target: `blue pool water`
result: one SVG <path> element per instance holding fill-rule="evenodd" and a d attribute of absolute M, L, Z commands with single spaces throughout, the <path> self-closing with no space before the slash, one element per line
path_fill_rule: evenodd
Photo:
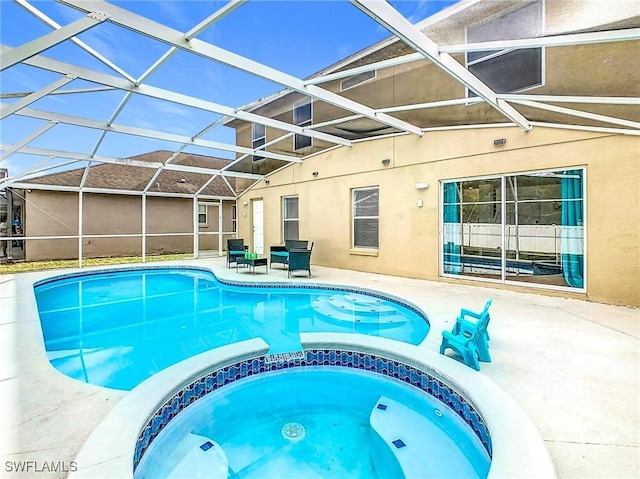
<path fill-rule="evenodd" d="M 197 477 L 200 472 L 209 470 L 209 476 L 236 479 L 292 478 L 352 478 L 375 479 L 447 477 L 460 479 L 487 477 L 490 461 L 487 453 L 469 426 L 451 409 L 433 397 L 401 381 L 374 373 L 342 367 L 319 366 L 280 370 L 242 379 L 204 396 L 181 412 L 164 428 L 146 452 L 135 472 L 135 478 Z M 211 472 L 221 471 L 220 476 Z"/>
<path fill-rule="evenodd" d="M 196 269 L 159 268 L 155 269 L 134 269 L 75 275 L 39 282 L 34 287 L 48 358 L 55 368 L 74 379 L 106 387 L 129 390 L 160 370 L 201 352 L 242 340 L 261 337 L 269 344 L 271 353 L 301 350 L 299 332 L 352 332 L 384 337 L 415 344 L 421 343 L 430 329 L 427 319 L 412 308 L 375 296 L 341 290 L 304 288 L 236 286 L 223 284 L 210 272 Z"/>

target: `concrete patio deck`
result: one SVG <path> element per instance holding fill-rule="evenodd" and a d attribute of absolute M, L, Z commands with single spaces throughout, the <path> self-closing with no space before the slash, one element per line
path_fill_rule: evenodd
<path fill-rule="evenodd" d="M 480 310 L 487 298 L 492 297 L 491 348 L 493 363 L 483 363 L 481 372 L 504 389 L 525 411 L 539 430 L 555 463 L 558 478 L 640 478 L 640 347 L 640 310 L 535 294 L 520 293 L 479 286 L 466 286 L 312 266 L 313 278 L 297 277 L 291 281 L 347 285 L 370 288 L 405 298 L 422 308 L 430 318 L 431 331 L 421 346 L 431 351 L 438 351 L 442 329 L 450 329 L 461 307 Z M 56 270 L 0 276 L 0 395 L 4 403 L 0 415 L 1 477 L 65 478 L 66 471 L 43 472 L 34 470 L 46 462 L 59 462 L 68 468 L 88 436 L 125 393 L 77 382 L 59 373 L 46 360 L 32 286 L 34 281 L 72 270 Z M 173 264 L 196 265 L 210 268 L 221 278 L 248 281 L 288 281 L 286 271 L 277 266 L 265 275 L 260 267 L 254 275 L 225 268 L 225 257 L 152 264 Z M 30 472 L 16 473 L 17 461 L 33 461 Z M 520 477 L 530 477 L 525 470 Z"/>

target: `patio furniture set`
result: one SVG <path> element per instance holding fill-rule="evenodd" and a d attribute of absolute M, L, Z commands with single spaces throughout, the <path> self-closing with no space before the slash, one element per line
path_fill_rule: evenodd
<path fill-rule="evenodd" d="M 286 240 L 284 245 L 271 246 L 269 257 L 249 252 L 249 246 L 244 244 L 244 239 L 227 239 L 227 267 L 230 268 L 232 263 L 236 263 L 236 270 L 239 271 L 239 265 L 246 265 L 250 270 L 252 274 L 255 274 L 255 267 L 264 266 L 266 274 L 274 263 L 281 264 L 287 269 L 289 279 L 293 273 L 302 272 L 307 272 L 311 278 L 310 261 L 314 243 L 309 244 L 308 240 Z"/>

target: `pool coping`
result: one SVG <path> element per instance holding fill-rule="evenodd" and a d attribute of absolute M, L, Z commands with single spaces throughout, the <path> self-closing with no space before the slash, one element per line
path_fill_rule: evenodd
<path fill-rule="evenodd" d="M 518 404 L 499 387 L 485 376 L 467 367 L 421 347 L 389 339 L 349 333 L 300 333 L 304 349 L 337 349 L 371 354 L 404 363 L 426 372 L 451 386 L 479 412 L 490 432 L 493 454 L 488 478 L 520 477 L 524 470 L 529 477 L 556 478 L 555 468 L 539 432 Z M 91 434 L 81 449 L 76 459 L 79 469 L 68 476 L 75 479 L 112 477 L 133 478 L 133 461 L 136 442 L 148 421 L 168 399 L 195 380 L 215 370 L 243 360 L 266 354 L 268 346 L 261 338 L 255 338 L 205 352 L 185 360 L 157 373 L 126 394 Z"/>

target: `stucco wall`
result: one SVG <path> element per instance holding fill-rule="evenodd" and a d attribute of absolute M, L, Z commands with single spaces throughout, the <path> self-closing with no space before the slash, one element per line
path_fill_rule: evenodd
<path fill-rule="evenodd" d="M 340 148 L 307 159 L 270 176 L 270 185 L 261 183 L 239 199 L 239 236 L 251 239 L 251 210 L 241 204 L 257 198 L 264 198 L 265 252 L 269 245 L 282 243 L 281 210 L 282 196 L 299 195 L 300 237 L 316 241 L 312 259 L 314 264 L 427 279 L 439 279 L 439 180 L 569 167 L 586 166 L 587 294 L 559 293 L 601 302 L 640 306 L 639 177 L 640 141 L 636 137 L 535 127 L 531 133 L 507 127 L 433 132 L 426 133 L 422 138 L 407 135 L 356 143 L 352 148 Z M 380 246 L 376 256 L 365 256 L 351 252 L 351 188 L 373 186 L 380 187 Z M 417 190 L 414 185 L 419 182 L 428 182 L 432 186 L 426 190 Z M 507 138 L 506 146 L 498 147 L 493 145 L 494 138 Z M 542 291 L 523 287 L 506 285 L 511 289 Z M 384 167 L 381 162 L 388 157 L 391 165 Z M 416 206 L 421 198 L 424 207 Z"/>
<path fill-rule="evenodd" d="M 178 236 L 147 237 L 146 254 L 173 253 L 193 253 L 193 203 L 192 199 L 147 197 L 147 234 L 166 233 L 186 233 Z M 138 196 L 95 194 L 83 194 L 83 235 L 142 234 L 142 199 Z M 61 236 L 78 234 L 78 194 L 73 193 L 37 190 L 31 190 L 27 194 L 25 230 L 27 236 Z M 138 236 L 119 238 L 83 238 L 83 258 L 95 257 L 140 255 L 142 251 L 142 239 Z M 28 240 L 26 250 L 26 260 L 73 259 L 78 256 L 78 239 L 58 239 L 54 240 Z M 201 234 L 199 238 L 199 250 L 218 250 L 218 236 Z M 200 232 L 218 232 L 218 207 L 209 207 L 209 225 L 198 228 Z M 232 226 L 231 209 L 233 202 L 225 202 L 223 208 L 223 231 L 231 231 Z"/>

